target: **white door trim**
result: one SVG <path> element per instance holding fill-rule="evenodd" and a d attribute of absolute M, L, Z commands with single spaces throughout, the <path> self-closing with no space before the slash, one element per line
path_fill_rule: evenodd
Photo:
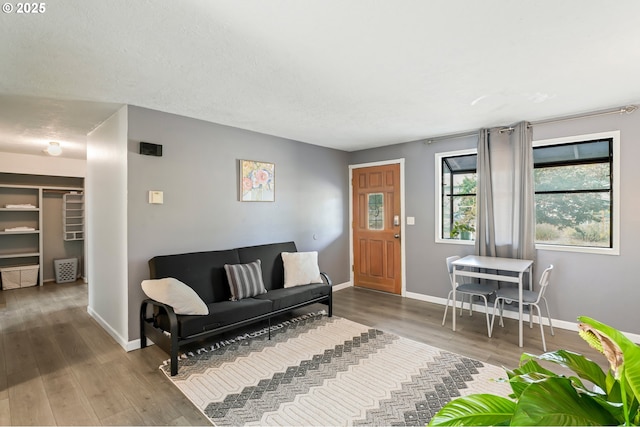
<path fill-rule="evenodd" d="M 350 281 L 353 287 L 354 281 L 354 276 L 353 267 L 354 263 L 353 252 L 353 173 L 355 169 L 377 166 L 396 164 L 400 164 L 400 182 L 401 212 L 400 216 L 401 220 L 401 232 L 400 230 L 401 239 L 401 295 L 405 297 L 406 289 L 406 256 L 405 252 L 406 247 L 405 240 L 405 202 L 405 158 L 359 164 L 349 165 L 349 237 L 350 265 L 352 267 L 350 271 Z"/>

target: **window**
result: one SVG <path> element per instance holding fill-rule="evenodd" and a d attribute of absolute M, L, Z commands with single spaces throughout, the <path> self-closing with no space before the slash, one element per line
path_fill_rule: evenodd
<path fill-rule="evenodd" d="M 619 211 L 618 207 L 619 167 L 619 131 L 605 133 L 533 142 L 536 219 L 536 244 L 547 249 L 619 254 Z"/>
<path fill-rule="evenodd" d="M 439 211 L 439 229 L 438 234 L 443 241 L 456 241 L 462 243 L 472 241 L 475 230 L 476 204 L 476 179 L 477 157 L 474 150 L 469 150 L 453 153 L 440 153 L 437 157 L 439 175 L 436 180 L 441 183 L 439 191 L 440 196 Z"/>
<path fill-rule="evenodd" d="M 545 249 L 587 252 L 619 253 L 618 189 L 619 183 L 619 131 L 534 142 L 534 172 L 536 215 L 536 245 Z M 438 242 L 468 243 L 463 240 L 474 238 L 476 209 L 476 176 L 477 158 L 475 149 L 462 152 L 441 153 L 436 155 L 440 201 L 438 208 Z"/>

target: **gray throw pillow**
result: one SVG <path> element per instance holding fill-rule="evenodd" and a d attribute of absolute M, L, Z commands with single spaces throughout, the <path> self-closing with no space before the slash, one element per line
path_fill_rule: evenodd
<path fill-rule="evenodd" d="M 229 284 L 231 295 L 231 300 L 235 301 L 259 295 L 267 292 L 264 285 L 261 268 L 261 262 L 259 258 L 258 260 L 247 264 L 225 264 L 224 266 Z"/>

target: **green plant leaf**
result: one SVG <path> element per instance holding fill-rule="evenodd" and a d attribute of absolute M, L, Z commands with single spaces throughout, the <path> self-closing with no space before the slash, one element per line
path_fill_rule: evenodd
<path fill-rule="evenodd" d="M 603 411 L 601 406 L 590 396 L 578 393 L 573 387 L 570 378 L 551 377 L 546 380 L 531 384 L 521 395 L 511 421 L 511 425 L 579 425 L 583 426 L 594 425 L 617 425 L 621 422 L 607 411 Z"/>
<path fill-rule="evenodd" d="M 546 353 L 538 356 L 539 360 L 549 361 L 570 369 L 574 372 L 581 378 L 589 381 L 593 383 L 604 390 L 606 390 L 606 374 L 598 364 L 580 354 L 565 350 L 558 350 L 558 351 Z"/>
<path fill-rule="evenodd" d="M 640 400 L 640 348 L 623 334 L 617 330 L 609 326 L 588 317 L 582 316 L 577 320 L 593 327 L 611 339 L 622 351 L 624 360 L 624 374 L 629 391 L 636 400 Z"/>
<path fill-rule="evenodd" d="M 520 375 L 534 372 L 544 374 L 548 376 L 556 376 L 557 374 L 541 366 L 537 361 L 538 356 L 531 355 L 524 353 L 521 357 L 520 362 L 520 366 L 513 371 L 516 375 Z"/>
<path fill-rule="evenodd" d="M 520 367 L 513 370 L 514 371 L 507 370 L 510 385 L 513 392 L 512 398 L 518 399 L 522 393 L 530 383 L 542 380 L 550 376 L 556 376 L 558 375 L 542 367 L 535 359 L 536 356 L 524 353 L 520 360 Z"/>
<path fill-rule="evenodd" d="M 508 425 L 516 406 L 514 402 L 504 397 L 487 394 L 476 394 L 458 398 L 446 404 L 430 421 L 430 425 L 454 426 L 463 425 L 475 425 L 479 426 L 502 425 Z"/>

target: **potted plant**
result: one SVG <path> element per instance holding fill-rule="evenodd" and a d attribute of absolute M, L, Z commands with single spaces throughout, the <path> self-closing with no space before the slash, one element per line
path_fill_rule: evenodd
<path fill-rule="evenodd" d="M 475 232 L 475 228 L 469 222 L 461 221 L 455 221 L 450 233 L 452 238 L 457 238 L 459 235 L 461 240 L 471 240 L 471 233 Z"/>
<path fill-rule="evenodd" d="M 432 419 L 429 425 L 638 425 L 640 421 L 640 347 L 613 328 L 587 317 L 579 317 L 579 333 L 591 346 L 605 355 L 610 366 L 607 373 L 596 363 L 579 354 L 564 350 L 555 351 L 536 356 L 524 353 L 521 358 L 519 369 L 507 370 L 508 380 L 513 393 L 509 398 L 488 394 L 477 394 L 459 398 L 447 403 Z M 565 377 L 544 368 L 537 361 L 551 362 L 572 370 L 577 376 Z M 589 388 L 585 380 L 594 385 Z"/>

